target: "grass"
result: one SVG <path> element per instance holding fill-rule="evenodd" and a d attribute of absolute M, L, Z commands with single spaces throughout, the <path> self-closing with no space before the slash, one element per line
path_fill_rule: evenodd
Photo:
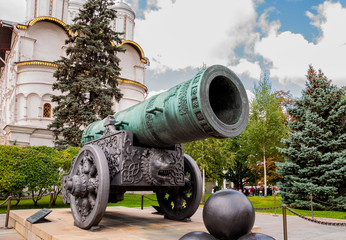
<path fill-rule="evenodd" d="M 37 208 L 40 209 L 44 208 L 48 208 L 50 196 L 47 196 L 38 201 L 38 206 L 34 206 L 33 201 L 31 200 L 21 200 L 18 206 L 11 206 L 11 210 L 26 209 L 33 209 Z M 109 203 L 108 206 L 114 206 L 137 207 L 141 207 L 141 195 L 135 194 L 125 194 L 124 200 L 120 202 L 116 203 Z M 249 199 L 252 203 L 255 208 L 265 208 L 274 207 L 274 197 L 268 196 L 267 198 L 255 196 L 257 197 L 249 197 Z M 313 211 L 314 217 L 329 218 L 339 219 L 346 220 L 346 211 Z M 305 210 L 291 209 L 294 211 L 304 216 L 311 217 L 311 210 Z M 56 203 L 52 208 L 68 208 L 69 206 L 65 205 L 59 197 Z M 144 198 L 143 206 L 146 207 L 153 205 L 158 205 L 157 201 L 152 201 L 146 198 Z M 274 209 L 272 210 L 255 210 L 258 212 L 274 214 Z M 7 204 L 0 207 L 0 214 L 6 213 Z M 283 204 L 280 197 L 276 197 L 276 206 L 280 206 Z M 145 196 L 156 200 L 156 194 L 145 195 Z M 282 214 L 282 208 L 276 210 L 276 214 Z M 212 194 L 206 194 L 206 201 L 210 196 Z M 288 211 L 287 212 L 288 215 L 294 215 Z M 1 204 L 4 201 L 0 201 Z"/>
<path fill-rule="evenodd" d="M 272 196 L 268 196 L 267 198 L 254 196 L 256 197 L 249 197 L 250 200 L 255 208 L 263 208 L 274 207 L 274 197 Z M 328 218 L 341 219 L 346 220 L 346 212 L 344 211 L 322 211 L 314 210 L 313 213 L 313 217 Z M 304 210 L 289 208 L 296 212 L 302 215 L 307 217 L 311 217 L 312 215 L 311 210 Z M 281 197 L 277 197 L 276 200 L 276 207 L 280 206 L 284 204 L 281 200 Z M 272 210 L 256 210 L 256 212 L 261 212 L 274 214 L 274 209 Z M 276 213 L 278 214 L 282 214 L 282 208 L 278 209 L 277 209 Z M 295 215 L 288 211 L 287 211 L 287 215 Z"/>
<path fill-rule="evenodd" d="M 34 206 L 34 204 L 32 200 L 31 199 L 25 200 L 21 200 L 17 206 L 12 206 L 17 202 L 13 200 L 11 202 L 11 210 L 30 209 L 37 209 L 48 208 L 49 206 L 50 196 L 46 196 L 44 197 L 38 201 L 38 206 Z M 52 210 L 54 208 L 65 208 L 70 206 L 65 205 L 61 199 L 59 197 L 56 202 L 56 205 L 52 206 Z M 7 209 L 7 203 L 4 204 L 4 205 L 0 207 L 0 214 L 6 213 Z M 1 203 L 5 200 L 0 200 L 0 204 Z"/>

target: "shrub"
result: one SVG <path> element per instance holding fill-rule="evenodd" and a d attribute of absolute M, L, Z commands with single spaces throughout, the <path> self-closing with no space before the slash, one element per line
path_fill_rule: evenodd
<path fill-rule="evenodd" d="M 61 182 L 63 173 L 68 171 L 72 158 L 78 153 L 79 148 L 72 147 L 68 148 L 63 151 L 58 151 L 53 148 L 45 146 L 34 147 L 32 146 L 21 147 L 15 146 L 6 146 L 2 145 L 0 148 L 0 188 L 3 193 L 14 196 L 20 199 L 24 188 L 28 188 L 28 190 L 31 194 L 34 204 L 37 205 L 37 203 L 46 192 L 54 191 L 54 203 L 58 194 L 61 192 Z"/>

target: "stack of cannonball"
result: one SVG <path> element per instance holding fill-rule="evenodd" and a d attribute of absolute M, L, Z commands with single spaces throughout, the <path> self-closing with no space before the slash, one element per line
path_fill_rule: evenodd
<path fill-rule="evenodd" d="M 223 240 L 268 240 L 275 239 L 265 234 L 251 233 L 255 220 L 255 212 L 251 202 L 245 195 L 240 192 L 232 190 L 222 190 L 211 195 L 205 204 L 203 211 L 203 220 L 206 228 L 210 234 L 198 231 L 185 234 L 180 240 L 214 240 L 218 239 Z"/>

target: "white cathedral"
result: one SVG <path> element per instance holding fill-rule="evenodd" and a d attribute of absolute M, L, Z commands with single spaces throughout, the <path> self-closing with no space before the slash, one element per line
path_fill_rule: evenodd
<path fill-rule="evenodd" d="M 66 54 L 65 40 L 71 33 L 67 26 L 74 19 L 86 0 L 26 0 L 26 23 L 18 23 L 0 20 L 0 83 L 1 87 L 0 98 L 0 144 L 24 146 L 29 145 L 36 146 L 43 145 L 54 146 L 52 132 L 47 129 L 47 125 L 52 122 L 54 117 L 52 110 L 56 104 L 51 101 L 51 96 L 60 93 L 52 90 L 52 85 L 55 80 L 53 75 L 57 67 L 53 62 Z M 120 111 L 144 100 L 148 90 L 145 85 L 145 70 L 149 63 L 141 47 L 134 40 L 135 14 L 131 7 L 122 1 L 118 1 L 112 6 L 117 12 L 117 18 L 112 21 L 111 26 L 116 32 L 123 32 L 121 45 L 126 49 L 126 53 L 117 53 L 120 60 L 121 74 L 118 80 L 123 97 L 120 101 L 114 103 L 114 111 Z"/>

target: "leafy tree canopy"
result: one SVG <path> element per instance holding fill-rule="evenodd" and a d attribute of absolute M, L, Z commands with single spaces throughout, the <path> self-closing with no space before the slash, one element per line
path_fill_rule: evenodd
<path fill-rule="evenodd" d="M 272 174 L 276 171 L 274 171 L 267 175 L 267 164 L 268 158 L 275 162 L 284 160 L 280 156 L 277 147 L 281 146 L 281 139 L 287 135 L 288 129 L 285 123 L 285 115 L 283 112 L 282 106 L 280 103 L 280 95 L 276 94 L 272 89 L 268 76 L 264 75 L 258 86 L 255 86 L 255 97 L 251 105 L 250 112 L 249 122 L 247 127 L 243 134 L 243 136 L 245 143 L 245 148 L 244 150 L 249 157 L 250 162 L 252 165 L 263 164 L 265 192 L 266 196 L 267 184 L 267 176 L 278 178 Z"/>
<path fill-rule="evenodd" d="M 198 165 L 200 169 L 205 169 L 206 175 L 210 180 L 218 181 L 222 183 L 222 179 L 224 178 L 224 172 L 227 168 L 227 167 L 231 162 L 234 156 L 230 150 L 230 146 L 232 143 L 232 139 L 219 139 L 210 138 L 202 140 L 186 143 L 184 145 L 184 152 L 191 156 L 195 160 Z"/>

